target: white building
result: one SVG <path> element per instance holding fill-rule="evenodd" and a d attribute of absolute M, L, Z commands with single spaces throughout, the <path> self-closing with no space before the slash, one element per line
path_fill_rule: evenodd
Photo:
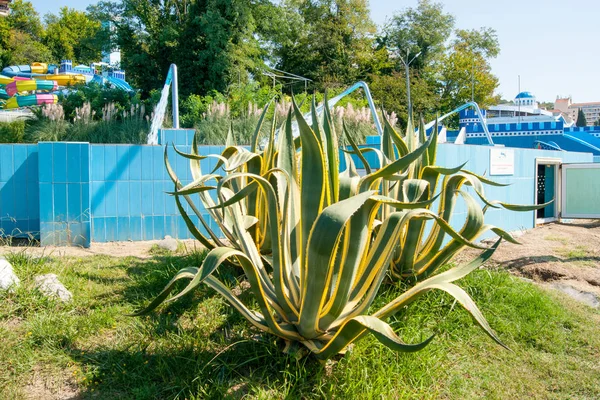
<path fill-rule="evenodd" d="M 0 0 L 0 17 L 3 17 L 8 15 L 10 11 L 9 4 L 13 0 Z"/>
<path fill-rule="evenodd" d="M 487 110 L 486 115 L 488 122 L 492 123 L 491 119 L 493 119 L 493 123 L 533 122 L 543 122 L 547 121 L 552 122 L 557 120 L 556 116 L 550 111 L 540 109 L 535 96 L 529 92 L 525 91 L 518 94 L 511 103 L 492 106 Z"/>
<path fill-rule="evenodd" d="M 580 108 L 582 110 L 586 118 L 587 126 L 593 126 L 600 118 L 600 102 L 572 103 L 571 97 L 564 98 L 557 98 L 555 102 L 555 108 L 563 112 L 568 114 L 571 119 L 576 122 Z"/>
<path fill-rule="evenodd" d="M 121 54 L 119 48 L 115 47 L 109 52 L 104 52 L 102 55 L 102 62 L 114 67 L 120 67 L 121 59 Z M 102 22 L 103 27 L 108 27 L 111 32 L 114 32 L 115 28 L 114 24 L 111 22 Z"/>

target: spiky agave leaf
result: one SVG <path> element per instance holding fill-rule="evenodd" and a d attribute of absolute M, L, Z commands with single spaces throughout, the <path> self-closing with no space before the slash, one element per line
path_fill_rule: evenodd
<path fill-rule="evenodd" d="M 416 351 L 424 347 L 432 338 L 417 344 L 408 344 L 401 340 L 385 320 L 429 290 L 444 290 L 456 298 L 492 338 L 498 339 L 468 295 L 452 283 L 478 266 L 491 255 L 499 242 L 467 267 L 461 266 L 422 282 L 379 311 L 368 314 L 406 229 L 416 222 L 434 221 L 442 231 L 458 243 L 479 247 L 428 208 L 437 198 L 430 196 L 430 182 L 415 176 L 397 178 L 401 172 L 426 156 L 431 141 L 419 145 L 411 144 L 413 150 L 390 162 L 366 179 L 358 177 L 350 163 L 348 170 L 338 176 L 339 161 L 336 134 L 330 117 L 326 112 L 321 126 L 313 106 L 313 126 L 308 125 L 294 101 L 283 131 L 276 139 L 272 133 L 263 152 L 228 146 L 218 159 L 225 172 L 223 178 L 201 173 L 196 147 L 189 156 L 193 170 L 193 182 L 185 187 L 180 184 L 165 158 L 167 167 L 176 187 L 174 194 L 180 206 L 179 198 L 189 199 L 197 194 L 205 208 L 218 223 L 229 243 L 213 245 L 202 265 L 181 270 L 155 300 L 137 314 L 150 312 L 162 303 L 179 299 L 202 284 L 212 287 L 257 328 L 291 342 L 301 343 L 320 359 L 327 359 L 342 351 L 351 343 L 369 332 L 386 346 L 399 351 Z M 254 305 L 246 304 L 212 274 L 225 261 L 242 267 L 254 294 Z M 387 179 L 395 184 L 388 192 L 401 191 L 404 198 L 400 200 L 378 190 Z M 188 278 L 189 284 L 175 296 L 168 298 L 176 283 Z M 300 141 L 292 139 L 292 117 L 298 121 Z M 379 219 L 383 208 L 390 208 L 384 219 Z M 270 237 L 268 248 L 260 237 Z M 195 234 L 208 241 L 196 229 Z"/>
<path fill-rule="evenodd" d="M 380 218 L 385 219 L 393 210 L 408 210 L 421 207 L 431 210 L 437 208 L 437 219 L 429 226 L 422 220 L 414 220 L 410 222 L 398 241 L 391 263 L 391 275 L 398 279 L 422 280 L 433 274 L 441 267 L 448 263 L 455 255 L 466 247 L 476 247 L 473 242 L 486 232 L 490 231 L 513 243 L 518 243 L 509 233 L 497 227 L 484 223 L 484 213 L 490 208 L 502 208 L 512 211 L 531 211 L 548 205 L 515 205 L 487 199 L 483 185 L 505 186 L 464 169 L 465 164 L 452 168 L 435 166 L 437 147 L 437 135 L 438 129 L 437 122 L 427 138 L 422 120 L 416 133 L 410 120 L 404 137 L 391 126 L 384 113 L 384 131 L 381 140 L 380 161 L 381 168 L 376 171 L 367 170 L 367 174 L 361 178 L 354 178 L 355 185 L 350 187 L 351 193 L 356 194 L 362 191 L 378 189 L 387 197 L 396 201 L 384 201 L 385 205 L 380 209 Z M 446 226 L 453 218 L 458 199 L 462 199 L 467 209 L 464 222 L 459 232 L 461 239 L 452 236 Z M 368 149 L 360 149 L 349 139 L 352 149 L 347 152 L 356 155 L 361 162 L 366 163 L 363 155 Z M 484 208 L 467 192 L 463 190 L 464 185 L 470 187 L 475 193 L 480 202 L 484 203 Z M 348 170 L 353 170 L 354 166 L 351 158 L 347 156 Z"/>

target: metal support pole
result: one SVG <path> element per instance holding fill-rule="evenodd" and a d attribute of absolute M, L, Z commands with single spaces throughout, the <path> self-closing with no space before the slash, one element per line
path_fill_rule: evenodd
<path fill-rule="evenodd" d="M 172 78 L 172 82 L 171 86 L 172 92 L 172 105 L 173 127 L 175 129 L 179 129 L 179 118 L 178 95 L 178 78 L 177 67 L 175 64 L 171 64 L 171 68 L 173 73 Z"/>
<path fill-rule="evenodd" d="M 408 116 L 409 120 L 412 120 L 412 110 L 411 93 L 410 88 L 409 67 L 409 63 L 405 62 L 406 83 L 407 89 L 408 112 Z"/>

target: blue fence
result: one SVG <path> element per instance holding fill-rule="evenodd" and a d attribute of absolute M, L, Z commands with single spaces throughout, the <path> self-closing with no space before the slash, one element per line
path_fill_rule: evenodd
<path fill-rule="evenodd" d="M 0 234 L 6 236 L 32 236 L 40 239 L 43 245 L 72 245 L 89 246 L 92 241 L 97 242 L 161 239 L 166 235 L 182 239 L 191 237 L 177 209 L 174 199 L 166 193 L 175 189 L 164 167 L 164 146 L 128 145 L 104 145 L 84 143 L 47 143 L 35 145 L 0 145 Z M 593 161 L 593 154 L 525 149 L 515 149 L 515 175 L 492 177 L 499 182 L 512 184 L 509 188 L 486 187 L 488 198 L 519 204 L 535 203 L 535 158 L 554 158 L 569 163 Z M 466 168 L 478 174 L 485 174 L 490 168 L 490 148 L 486 146 L 440 144 L 437 165 L 454 166 L 467 162 Z M 534 212 L 518 213 L 501 210 L 490 210 L 485 221 L 509 230 L 534 227 Z M 194 130 L 163 130 L 160 135 L 161 143 L 175 143 L 181 151 L 189 152 Z M 188 160 L 176 154 L 171 145 L 167 147 L 167 153 L 172 166 L 182 183 L 189 183 L 191 179 Z M 201 155 L 220 154 L 223 146 L 202 146 L 199 150 Z M 466 211 L 460 203 L 452 223 L 459 227 Z M 201 161 L 203 170 L 215 168 L 216 158 L 208 158 Z M 378 145 L 378 137 L 368 138 L 368 145 Z M 188 205 L 183 203 L 193 221 L 198 222 Z M 207 214 L 202 214 L 215 230 L 219 230 Z M 375 161 L 370 159 L 371 153 L 366 153 L 370 164 L 376 165 Z"/>

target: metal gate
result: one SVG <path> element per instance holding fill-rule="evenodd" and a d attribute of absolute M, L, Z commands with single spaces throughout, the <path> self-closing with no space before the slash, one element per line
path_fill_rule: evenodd
<path fill-rule="evenodd" d="M 600 218 L 600 164 L 596 163 L 590 163 L 588 164 L 561 164 L 561 190 L 560 194 L 561 200 L 561 211 L 560 216 L 563 218 Z"/>

